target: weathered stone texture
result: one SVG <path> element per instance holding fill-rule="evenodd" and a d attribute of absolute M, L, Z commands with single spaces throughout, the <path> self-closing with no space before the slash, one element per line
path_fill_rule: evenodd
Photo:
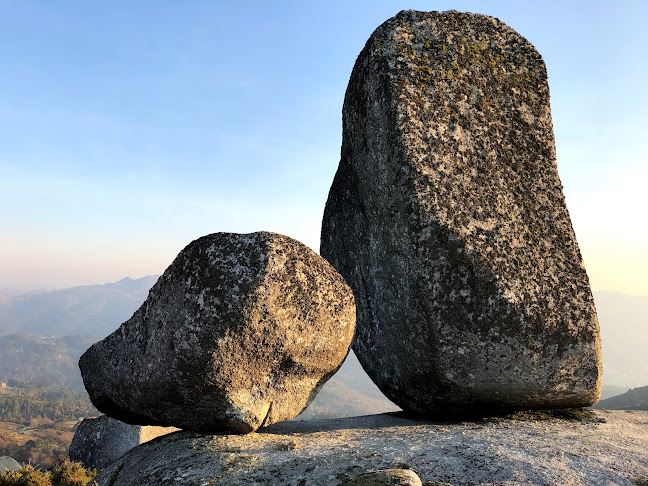
<path fill-rule="evenodd" d="M 321 254 L 336 267 L 355 291 L 358 316 L 354 349 L 362 365 L 386 396 L 405 410 L 425 413 L 500 408 L 545 408 L 592 405 L 600 395 L 601 358 L 599 328 L 589 284 L 567 210 L 557 170 L 546 71 L 543 60 L 531 44 L 497 19 L 478 14 L 404 11 L 377 28 L 356 60 L 343 107 L 343 140 L 340 164 L 330 191 L 323 219 Z"/>
<path fill-rule="evenodd" d="M 436 422 L 425 420 L 409 420 L 394 414 L 301 422 L 283 422 L 247 435 L 202 435 L 183 431 L 163 436 L 131 450 L 95 478 L 99 486 L 163 485 L 186 486 L 229 486 L 252 485 L 293 486 L 342 486 L 346 480 L 369 471 L 409 467 L 425 483 L 436 485 L 447 483 L 457 486 L 476 485 L 499 485 L 514 486 L 547 485 L 556 486 L 633 485 L 632 479 L 648 475 L 648 412 L 594 411 L 591 418 L 575 422 L 555 418 L 518 420 L 509 418 L 475 422 Z"/>
<path fill-rule="evenodd" d="M 410 470 L 402 469 L 390 469 L 386 470 L 379 470 L 361 474 L 345 482 L 343 486 L 422 486 L 420 479 L 416 473 Z"/>
<path fill-rule="evenodd" d="M 104 415 L 96 418 L 86 418 L 78 426 L 69 449 L 69 456 L 72 461 L 80 462 L 88 469 L 104 469 L 132 448 L 160 436 L 179 430 L 173 427 L 163 427 L 130 425 Z"/>
<path fill-rule="evenodd" d="M 95 406 L 104 413 L 127 423 L 173 426 L 191 430 L 249 432 L 261 426 L 295 417 L 309 404 L 319 389 L 340 366 L 348 352 L 354 330 L 355 308 L 352 292 L 344 280 L 329 263 L 302 244 L 285 236 L 267 232 L 244 234 L 219 233 L 205 236 L 187 246 L 160 278 L 139 310 L 115 332 L 89 349 L 79 361 L 85 385 Z"/>

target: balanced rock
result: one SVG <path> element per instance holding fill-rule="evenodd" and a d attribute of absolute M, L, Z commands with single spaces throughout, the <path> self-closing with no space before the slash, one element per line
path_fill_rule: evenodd
<path fill-rule="evenodd" d="M 80 462 L 88 469 L 104 469 L 132 448 L 160 436 L 179 430 L 173 427 L 166 427 L 144 426 L 127 424 L 104 415 L 96 418 L 86 418 L 79 425 L 72 440 L 69 450 L 69 456 L 72 461 Z"/>
<path fill-rule="evenodd" d="M 389 399 L 408 411 L 424 413 L 585 406 L 595 403 L 600 393 L 602 367 L 599 328 L 589 283 L 567 210 L 557 169 L 546 70 L 541 56 L 529 42 L 496 18 L 468 13 L 403 11 L 377 28 L 355 62 L 344 103 L 341 160 L 325 207 L 320 253 L 337 268 L 354 290 L 358 315 L 353 348 L 366 371 Z"/>
<path fill-rule="evenodd" d="M 79 363 L 84 383 L 94 405 L 102 412 L 124 422 L 145 425 L 173 426 L 196 431 L 226 431 L 247 433 L 261 426 L 293 418 L 305 409 L 320 388 L 338 369 L 347 355 L 354 331 L 355 307 L 352 292 L 344 280 L 329 263 L 299 242 L 279 234 L 260 232 L 249 234 L 216 233 L 200 238 L 187 246 L 160 278 L 139 310 L 115 332 L 86 351 Z"/>

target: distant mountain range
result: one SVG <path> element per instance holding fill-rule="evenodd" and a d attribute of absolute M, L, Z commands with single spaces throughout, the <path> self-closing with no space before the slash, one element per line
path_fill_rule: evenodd
<path fill-rule="evenodd" d="M 629 390 L 625 393 L 601 401 L 592 408 L 620 410 L 648 410 L 648 386 L 644 386 Z"/>
<path fill-rule="evenodd" d="M 336 378 L 332 378 L 324 385 L 314 400 L 302 414 L 295 418 L 295 420 L 305 420 L 329 418 L 349 417 L 390 412 L 401 410 L 395 405 L 384 397 L 380 398 L 372 397 L 363 394 Z"/>
<path fill-rule="evenodd" d="M 600 398 L 602 400 L 619 395 L 626 392 L 628 389 L 628 387 L 613 385 L 609 385 L 603 384 L 602 388 L 602 392 Z"/>
<path fill-rule="evenodd" d="M 22 293 L 0 289 L 0 380 L 17 379 L 28 381 L 46 381 L 73 389 L 83 388 L 76 363 L 80 355 L 94 342 L 109 334 L 130 317 L 145 299 L 151 286 L 158 280 L 157 275 L 135 279 L 126 278 L 111 284 L 84 286 L 55 291 Z M 602 333 L 605 373 L 602 399 L 621 393 L 629 388 L 644 385 L 648 380 L 648 358 L 644 351 L 648 339 L 648 297 L 635 297 L 613 292 L 594 292 Z M 390 411 L 398 408 L 389 402 L 364 372 L 352 351 L 341 369 L 324 387 L 303 418 Z"/>
<path fill-rule="evenodd" d="M 58 337 L 69 335 L 90 334 L 104 337 L 109 334 L 130 317 L 146 298 L 149 290 L 157 280 L 159 276 L 147 276 L 139 279 L 125 278 L 117 282 L 101 285 L 78 286 L 66 289 L 43 292 L 35 292 L 19 295 L 13 290 L 0 290 L 0 329 L 11 331 Z"/>

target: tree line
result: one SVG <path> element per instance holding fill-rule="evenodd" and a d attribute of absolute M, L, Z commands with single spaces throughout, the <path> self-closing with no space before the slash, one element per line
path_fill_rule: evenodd
<path fill-rule="evenodd" d="M 98 413 L 93 406 L 85 392 L 52 387 L 49 383 L 33 383 L 14 380 L 9 380 L 3 388 L 3 392 L 0 396 L 0 421 L 18 423 L 28 426 L 38 420 L 47 419 L 53 422 L 74 421 L 90 415 L 94 415 Z"/>

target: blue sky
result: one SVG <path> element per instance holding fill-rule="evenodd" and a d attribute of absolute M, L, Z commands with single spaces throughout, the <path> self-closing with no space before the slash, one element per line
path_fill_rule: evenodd
<path fill-rule="evenodd" d="M 648 231 L 646 227 L 647 136 L 648 2 L 394 1 L 267 2 L 165 1 L 112 2 L 0 0 L 0 287 L 48 288 L 104 282 L 162 272 L 184 246 L 197 237 L 216 231 L 276 231 L 299 239 L 317 251 L 322 210 L 340 156 L 342 99 L 355 59 L 374 28 L 402 9 L 472 11 L 496 16 L 530 40 L 544 57 L 548 69 L 559 168 L 569 208 L 593 288 L 648 295 Z"/>

